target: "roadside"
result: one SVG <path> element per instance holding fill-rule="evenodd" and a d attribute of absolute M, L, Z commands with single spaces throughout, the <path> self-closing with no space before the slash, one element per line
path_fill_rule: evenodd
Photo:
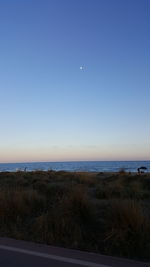
<path fill-rule="evenodd" d="M 21 241 L 13 239 L 7 238 L 0 238 L 0 266 L 7 267 L 11 266 L 15 267 L 26 266 L 31 267 L 29 266 L 43 267 L 52 266 L 50 267 L 61 266 L 67 266 L 65 267 L 73 266 L 77 266 L 102 267 L 143 267 L 150 266 L 149 263 L 140 262 L 114 257 L 106 256 L 94 253 L 84 252 L 76 250 L 69 249 L 50 246 L 25 241 Z"/>

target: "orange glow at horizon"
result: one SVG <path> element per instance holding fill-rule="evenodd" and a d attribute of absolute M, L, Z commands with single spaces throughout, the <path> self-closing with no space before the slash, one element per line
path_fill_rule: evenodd
<path fill-rule="evenodd" d="M 31 148 L 33 149 L 25 148 L 20 148 L 8 150 L 10 148 L 4 149 L 4 147 L 1 151 L 0 159 L 0 163 L 19 162 L 39 162 L 67 161 L 113 161 L 118 160 L 122 161 L 127 160 L 150 160 L 150 154 L 148 149 L 139 150 L 138 146 L 132 150 L 127 147 L 109 147 L 97 146 L 99 147 L 93 146 L 87 146 L 75 147 L 71 146 L 61 147 L 54 146 L 47 148 Z"/>

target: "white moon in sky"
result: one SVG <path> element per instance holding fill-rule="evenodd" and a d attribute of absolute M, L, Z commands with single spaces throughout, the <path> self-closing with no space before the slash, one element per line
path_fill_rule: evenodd
<path fill-rule="evenodd" d="M 80 70 L 83 70 L 85 68 L 82 66 L 80 66 Z"/>

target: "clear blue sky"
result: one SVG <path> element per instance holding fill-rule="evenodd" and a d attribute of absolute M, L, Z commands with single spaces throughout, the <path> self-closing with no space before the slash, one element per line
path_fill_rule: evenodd
<path fill-rule="evenodd" d="M 0 162 L 39 161 L 90 160 L 133 160 L 150 159 L 150 38 L 150 0 L 144 0 L 5 0 L 0 0 L 0 136 Z M 84 70 L 80 70 L 80 66 L 84 66 Z"/>

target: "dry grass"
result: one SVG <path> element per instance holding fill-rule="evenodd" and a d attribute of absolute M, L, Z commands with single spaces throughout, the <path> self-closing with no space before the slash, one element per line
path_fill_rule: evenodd
<path fill-rule="evenodd" d="M 104 173 L 100 174 L 81 172 L 81 173 L 60 171 L 58 172 L 50 170 L 46 172 L 40 171 L 28 172 L 0 173 L 0 235 L 35 241 L 72 248 L 94 251 L 111 255 L 115 255 L 124 256 L 132 258 L 150 259 L 150 174 L 136 175 L 124 173 L 112 174 L 107 173 L 106 178 Z"/>
<path fill-rule="evenodd" d="M 110 203 L 110 214 L 109 212 L 110 223 L 108 224 L 108 228 L 105 240 L 106 244 L 106 250 L 108 254 L 110 252 L 117 255 L 131 257 L 136 257 L 138 254 L 138 257 L 149 257 L 150 233 L 150 218 L 145 214 L 141 203 L 134 200 L 122 200 L 118 202 L 118 200 L 112 200 Z"/>
<path fill-rule="evenodd" d="M 51 207 L 46 214 L 44 214 L 36 219 L 33 228 L 36 229 L 39 234 L 40 232 L 40 237 L 35 234 L 36 241 L 41 241 L 45 243 L 52 244 L 67 246 L 73 248 L 82 248 L 89 247 L 89 242 L 85 242 L 93 235 L 92 228 L 94 231 L 94 224 L 93 220 L 95 219 L 93 206 L 88 197 L 86 192 L 84 191 L 82 187 L 76 187 L 71 190 L 68 194 L 62 197 L 61 201 L 58 201 L 55 206 Z"/>

